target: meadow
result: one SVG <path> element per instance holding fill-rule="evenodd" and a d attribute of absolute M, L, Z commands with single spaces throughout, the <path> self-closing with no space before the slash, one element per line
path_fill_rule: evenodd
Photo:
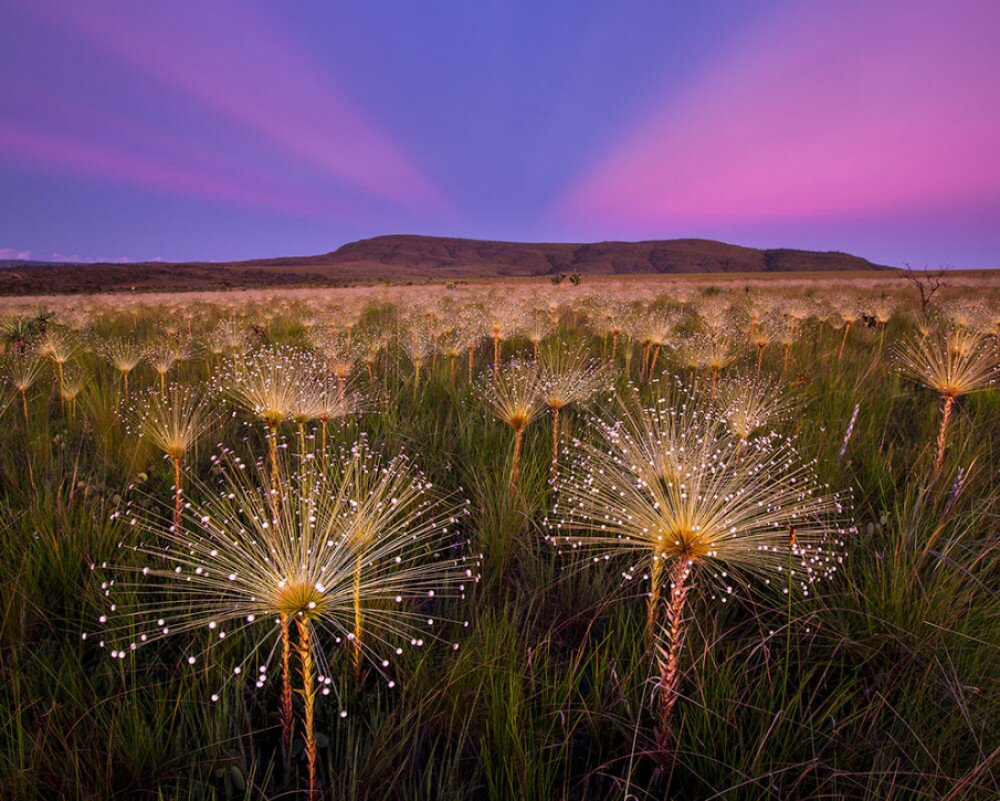
<path fill-rule="evenodd" d="M 4 339 L 0 439 L 0 799 L 704 799 L 994 799 L 1000 795 L 1000 288 L 993 280 L 944 286 L 925 303 L 905 280 L 881 276 L 871 280 L 691 281 L 586 279 L 579 285 L 522 282 L 241 293 L 25 298 L 0 301 Z"/>

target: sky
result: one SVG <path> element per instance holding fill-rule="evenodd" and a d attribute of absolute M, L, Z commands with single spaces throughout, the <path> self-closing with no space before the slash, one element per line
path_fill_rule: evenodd
<path fill-rule="evenodd" d="M 526 241 L 584 241 L 703 237 L 752 246 L 842 250 L 895 266 L 1000 267 L 1000 4 L 995 0 L 608 0 L 474 0 L 358 0 L 169 0 L 0 0 L 0 259 L 85 260 L 220 260 L 325 253 L 348 241 L 381 234 L 412 233 Z"/>

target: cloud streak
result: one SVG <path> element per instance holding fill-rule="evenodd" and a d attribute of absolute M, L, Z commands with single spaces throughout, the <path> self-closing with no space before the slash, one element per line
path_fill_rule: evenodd
<path fill-rule="evenodd" d="M 167 133 L 155 127 L 128 118 L 112 110 L 99 109 L 64 96 L 55 96 L 37 89 L 29 92 L 11 81 L 0 79 L 0 98 L 11 108 L 0 124 L 0 151 L 49 171 L 73 173 L 186 196 L 202 200 L 219 201 L 299 217 L 317 219 L 360 219 L 359 209 L 328 192 L 323 192 L 261 169 L 247 160 L 235 160 L 177 132 Z"/>
<path fill-rule="evenodd" d="M 192 98 L 213 112 L 235 122 L 302 159 L 335 180 L 411 211 L 447 210 L 446 199 L 352 98 L 294 45 L 275 21 L 266 19 L 248 3 L 176 1 L 160 4 L 123 2 L 61 3 L 50 0 L 32 0 L 29 7 L 44 14 L 50 22 L 60 25 L 149 74 L 167 86 Z"/>
<path fill-rule="evenodd" d="M 0 120 L 0 150 L 57 173 L 71 172 L 102 180 L 167 191 L 202 200 L 222 201 L 300 216 L 325 216 L 330 208 L 327 199 L 310 204 L 298 196 L 243 184 L 202 170 L 189 169 L 122 149 L 85 141 L 81 137 L 54 133 L 38 128 Z"/>
<path fill-rule="evenodd" d="M 35 254 L 32 250 L 11 248 L 0 248 L 0 261 L 12 260 L 25 261 L 35 261 L 61 263 L 92 263 L 125 264 L 131 263 L 135 260 L 126 257 L 106 258 L 90 258 L 75 254 L 69 255 L 57 252 L 49 254 Z M 162 259 L 156 258 L 148 261 L 162 261 Z"/>
<path fill-rule="evenodd" d="M 13 248 L 6 247 L 4 248 L 0 248 L 0 260 L 27 260 L 32 258 L 32 251 L 28 250 L 20 250 Z"/>
<path fill-rule="evenodd" d="M 1000 117 L 1000 57 L 993 43 L 1000 37 L 1000 6 L 966 0 L 945 4 L 920 0 L 789 5 L 785 13 L 730 52 L 679 95 L 653 106 L 650 115 L 578 178 L 557 201 L 551 213 L 554 220 L 611 224 L 624 230 L 647 231 L 670 226 L 829 218 L 847 215 L 874 214 L 1000 197 L 1000 163 L 993 154 Z"/>

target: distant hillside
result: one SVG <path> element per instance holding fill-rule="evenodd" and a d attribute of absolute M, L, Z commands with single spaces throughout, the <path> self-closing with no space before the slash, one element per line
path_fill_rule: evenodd
<path fill-rule="evenodd" d="M 576 271 L 582 274 L 609 274 L 819 271 L 889 269 L 850 254 L 783 249 L 761 250 L 701 239 L 658 240 L 634 242 L 606 242 L 587 244 L 557 243 L 523 243 L 409 235 L 390 235 L 367 239 L 345 245 L 331 253 L 310 257 L 258 260 L 247 263 L 264 266 L 378 265 L 386 270 L 425 271 L 430 277 L 446 272 L 462 273 L 465 277 L 542 275 Z"/>
<path fill-rule="evenodd" d="M 328 254 L 231 262 L 33 265 L 21 264 L 0 272 L 0 294 L 30 294 L 132 290 L 151 291 L 172 291 L 289 286 L 323 286 L 370 281 L 544 276 L 575 271 L 585 275 L 632 275 L 641 274 L 818 272 L 883 270 L 892 269 L 846 253 L 779 249 L 759 250 L 710 240 L 686 239 L 581 244 L 561 243 L 521 243 L 410 235 L 388 235 L 350 243 Z"/>
<path fill-rule="evenodd" d="M 66 264 L 69 262 L 56 262 L 48 260 L 22 259 L 0 259 L 0 269 L 19 267 L 40 267 Z"/>

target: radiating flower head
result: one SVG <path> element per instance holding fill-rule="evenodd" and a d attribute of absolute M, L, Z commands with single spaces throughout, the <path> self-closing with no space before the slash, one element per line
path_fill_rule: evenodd
<path fill-rule="evenodd" d="M 728 377 L 720 382 L 715 404 L 721 419 L 739 440 L 747 440 L 755 433 L 785 416 L 794 406 L 777 380 L 771 377 L 736 374 Z"/>
<path fill-rule="evenodd" d="M 170 458 L 176 460 L 182 459 L 193 445 L 206 434 L 218 420 L 218 412 L 210 400 L 197 389 L 180 385 L 170 385 L 165 392 L 151 391 L 140 397 L 132 414 L 132 426 L 136 434 L 143 437 Z"/>
<path fill-rule="evenodd" d="M 246 356 L 232 359 L 225 364 L 216 379 L 221 392 L 246 411 L 272 429 L 291 419 L 312 419 L 320 404 L 316 396 L 324 391 L 322 364 L 309 352 L 287 347 L 273 347 L 256 350 Z"/>
<path fill-rule="evenodd" d="M 446 598 L 462 600 L 479 577 L 478 557 L 470 556 L 458 526 L 467 512 L 464 502 L 444 501 L 406 456 L 384 460 L 362 440 L 319 458 L 282 457 L 286 479 L 277 498 L 263 465 L 248 465 L 228 451 L 219 460 L 223 480 L 219 491 L 200 484 L 184 515 L 184 527 L 178 531 L 149 513 L 127 510 L 115 515 L 137 529 L 138 537 L 120 542 L 121 564 L 94 567 L 106 577 L 101 586 L 107 609 L 101 617 L 100 643 L 117 659 L 143 645 L 173 635 L 204 630 L 214 642 L 229 637 L 238 642 L 235 675 L 253 660 L 260 668 L 249 672 L 261 687 L 281 633 L 279 621 L 306 623 L 315 634 L 309 642 L 322 675 L 330 676 L 329 661 L 343 643 L 354 639 L 356 602 L 362 606 L 369 626 L 363 653 L 381 673 L 402 649 L 454 634 L 449 622 L 433 615 L 432 608 Z M 196 645 L 188 661 L 197 661 Z"/>
<path fill-rule="evenodd" d="M 121 375 L 126 375 L 133 371 L 144 359 L 147 353 L 147 348 L 140 341 L 124 338 L 113 338 L 100 343 L 97 349 L 100 356 L 112 365 Z"/>
<path fill-rule="evenodd" d="M 730 590 L 726 571 L 762 577 L 767 583 L 787 569 L 790 535 L 793 531 L 794 580 L 805 592 L 818 579 L 832 573 L 842 557 L 842 502 L 817 482 L 812 465 L 801 460 L 790 441 L 774 436 L 743 444 L 716 411 L 700 401 L 673 395 L 647 407 L 630 402 L 617 413 L 593 420 L 591 436 L 570 445 L 566 471 L 557 479 L 557 499 L 549 520 L 550 540 L 561 547 L 596 550 L 598 559 L 621 553 L 639 554 L 642 567 L 651 559 L 678 560 L 706 568 Z M 625 570 L 630 578 L 635 567 Z"/>
<path fill-rule="evenodd" d="M 507 363 L 498 371 L 496 379 L 483 382 L 479 387 L 479 399 L 485 409 L 517 432 L 521 432 L 545 410 L 545 402 L 540 381 L 535 366 L 516 360 Z"/>
<path fill-rule="evenodd" d="M 555 343 L 550 347 L 543 349 L 541 353 L 541 364 L 538 376 L 541 394 L 549 409 L 558 410 L 575 403 L 583 403 L 592 397 L 606 382 L 606 372 L 598 362 L 585 349 L 569 347 L 563 343 Z"/>
<path fill-rule="evenodd" d="M 944 397 L 954 398 L 988 388 L 998 375 L 996 354 L 987 338 L 970 328 L 960 328 L 948 333 L 939 333 L 935 336 L 913 338 L 903 343 L 896 351 L 896 359 L 904 375 L 935 390 Z"/>

